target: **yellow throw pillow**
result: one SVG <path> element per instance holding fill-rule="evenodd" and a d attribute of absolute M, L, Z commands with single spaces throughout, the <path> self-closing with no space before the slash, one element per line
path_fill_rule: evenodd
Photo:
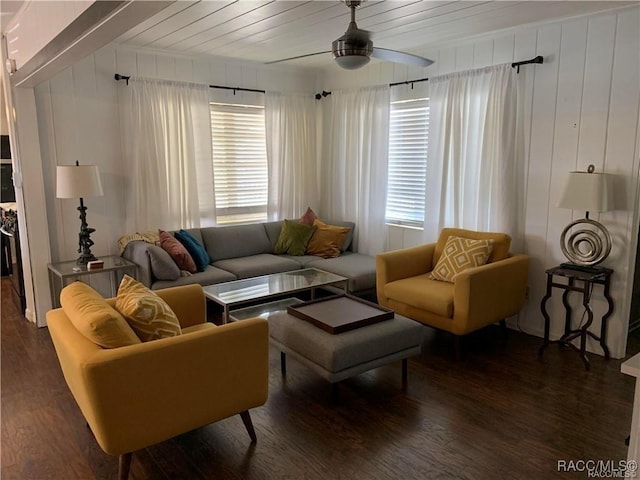
<path fill-rule="evenodd" d="M 65 313 L 77 330 L 92 342 L 104 348 L 114 348 L 141 343 L 139 339 L 122 315 L 109 305 L 101 295 L 88 285 L 77 280 L 63 288 L 60 295 L 60 303 Z"/>
<path fill-rule="evenodd" d="M 315 219 L 313 225 L 317 228 L 307 246 L 306 254 L 320 256 L 324 258 L 334 258 L 340 255 L 342 246 L 346 238 L 350 231 L 350 227 L 342 227 L 327 224 L 318 219 Z"/>
<path fill-rule="evenodd" d="M 119 286 L 116 301 L 116 308 L 124 317 L 143 342 L 163 338 L 176 336 L 181 334 L 180 324 L 175 314 L 166 302 L 155 293 L 129 276 L 125 274 Z"/>
<path fill-rule="evenodd" d="M 465 270 L 486 264 L 492 250 L 493 240 L 476 240 L 453 236 L 448 238 L 442 253 L 429 277 L 431 279 L 453 282 L 456 276 Z"/>

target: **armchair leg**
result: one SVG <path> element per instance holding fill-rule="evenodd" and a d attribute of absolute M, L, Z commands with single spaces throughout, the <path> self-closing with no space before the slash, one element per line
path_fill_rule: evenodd
<path fill-rule="evenodd" d="M 252 443 L 256 443 L 257 442 L 257 438 L 251 419 L 250 415 L 248 410 L 240 413 L 241 418 L 248 433 L 251 439 Z"/>
<path fill-rule="evenodd" d="M 132 457 L 132 453 L 131 452 L 120 455 L 119 457 L 118 480 L 128 480 L 129 473 Z"/>

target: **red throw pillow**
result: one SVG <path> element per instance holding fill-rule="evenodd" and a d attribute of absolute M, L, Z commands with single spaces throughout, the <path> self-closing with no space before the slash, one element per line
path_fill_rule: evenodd
<path fill-rule="evenodd" d="M 192 257 L 183 245 L 174 236 L 167 232 L 159 229 L 159 234 L 161 246 L 172 258 L 178 266 L 180 270 L 185 270 L 191 273 L 197 273 L 198 270 Z"/>
<path fill-rule="evenodd" d="M 314 221 L 319 218 L 318 217 L 314 211 L 309 207 L 308 207 L 304 215 L 298 220 L 299 222 L 300 223 L 309 225 L 313 225 Z"/>

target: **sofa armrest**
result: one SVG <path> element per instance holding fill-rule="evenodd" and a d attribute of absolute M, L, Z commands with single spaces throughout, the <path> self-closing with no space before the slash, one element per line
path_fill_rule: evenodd
<path fill-rule="evenodd" d="M 432 243 L 404 249 L 381 253 L 376 256 L 376 287 L 378 300 L 380 304 L 385 305 L 387 304 L 384 294 L 384 286 L 388 283 L 398 280 L 428 273 L 432 270 L 432 262 L 436 244 Z"/>
<path fill-rule="evenodd" d="M 149 244 L 143 241 L 133 241 L 128 243 L 122 255 L 122 257 L 137 264 L 138 268 L 137 280 L 139 281 L 149 288 L 151 288 L 153 277 L 151 267 L 151 262 L 147 252 Z"/>
<path fill-rule="evenodd" d="M 501 319 L 505 319 L 518 313 L 525 303 L 528 274 L 529 256 L 520 254 L 516 254 L 502 260 L 464 271 L 455 278 L 454 297 L 454 322 L 458 331 L 452 333 L 463 334 L 485 326 Z"/>
<path fill-rule="evenodd" d="M 78 338 L 73 334 L 68 336 L 69 328 L 75 330 L 62 311 L 63 318 L 51 317 L 50 326 L 65 377 L 81 410 L 101 447 L 107 454 L 118 455 L 137 450 L 207 424 L 264 404 L 268 391 L 268 322 L 263 319 L 250 319 L 217 327 L 212 324 L 207 328 L 178 336 L 115 349 L 94 348 L 84 342 L 75 343 Z"/>

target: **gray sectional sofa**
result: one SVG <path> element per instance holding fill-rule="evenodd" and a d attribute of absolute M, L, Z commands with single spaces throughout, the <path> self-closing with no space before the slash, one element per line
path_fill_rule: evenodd
<path fill-rule="evenodd" d="M 129 242 L 123 253 L 123 257 L 138 264 L 138 280 L 153 289 L 158 289 L 187 284 L 198 283 L 204 286 L 224 282 L 311 267 L 334 273 L 349 278 L 348 291 L 356 295 L 366 295 L 375 291 L 375 257 L 354 252 L 352 242 L 355 225 L 353 222 L 326 222 L 331 225 L 348 226 L 351 230 L 344 243 L 340 256 L 326 259 L 316 256 L 306 255 L 302 256 L 278 255 L 273 253 L 283 222 L 277 221 L 254 224 L 198 228 L 186 230 L 202 244 L 211 258 L 211 262 L 204 271 L 167 281 L 163 261 L 169 256 L 161 248 L 142 241 Z"/>

